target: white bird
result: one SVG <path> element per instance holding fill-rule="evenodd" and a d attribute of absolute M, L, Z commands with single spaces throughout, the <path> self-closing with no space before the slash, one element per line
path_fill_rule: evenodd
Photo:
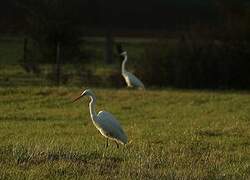
<path fill-rule="evenodd" d="M 122 63 L 122 69 L 121 67 L 122 75 L 124 78 L 126 82 L 128 87 L 133 87 L 141 89 L 145 89 L 144 85 L 136 76 L 131 73 L 127 71 L 126 72 L 125 65 L 126 63 L 128 58 L 127 53 L 126 51 L 125 51 L 120 54 L 120 55 L 124 57 L 124 59 Z"/>
<path fill-rule="evenodd" d="M 74 102 L 80 99 L 81 97 L 86 96 L 90 97 L 91 100 L 89 104 L 90 115 L 93 123 L 94 125 L 99 131 L 107 140 L 106 143 L 106 148 L 108 145 L 108 139 L 114 140 L 118 148 L 119 147 L 118 143 L 120 143 L 124 145 L 128 142 L 127 137 L 120 124 L 116 119 L 111 113 L 105 111 L 101 111 L 97 114 L 95 110 L 96 100 L 96 98 L 94 94 L 90 89 L 87 89 L 81 93 L 81 95 L 74 100 L 72 101 Z"/>

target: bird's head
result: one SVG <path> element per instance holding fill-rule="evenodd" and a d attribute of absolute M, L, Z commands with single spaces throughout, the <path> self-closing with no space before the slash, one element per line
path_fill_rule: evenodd
<path fill-rule="evenodd" d="M 125 51 L 120 54 L 122 56 L 126 56 L 127 54 L 127 52 Z"/>
<path fill-rule="evenodd" d="M 116 47 L 116 49 L 119 55 L 120 54 L 125 51 L 123 49 L 123 48 L 121 44 L 117 44 Z"/>
<path fill-rule="evenodd" d="M 87 89 L 83 91 L 80 95 L 81 96 L 79 96 L 72 101 L 75 102 L 84 96 L 93 96 L 94 95 L 92 91 L 89 89 Z"/>
<path fill-rule="evenodd" d="M 120 56 L 126 56 L 127 54 L 126 50 L 125 52 L 121 44 L 117 44 L 116 48 L 118 53 L 119 53 Z"/>

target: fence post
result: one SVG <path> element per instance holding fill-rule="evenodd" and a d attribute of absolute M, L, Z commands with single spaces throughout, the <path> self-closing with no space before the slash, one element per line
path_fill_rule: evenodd
<path fill-rule="evenodd" d="M 104 38 L 106 38 L 105 51 L 105 62 L 108 64 L 112 64 L 114 62 L 113 53 L 113 42 L 114 44 L 112 33 L 110 28 L 108 28 L 106 33 L 106 37 Z"/>
<path fill-rule="evenodd" d="M 58 87 L 60 84 L 60 78 L 61 70 L 60 57 L 61 59 L 60 55 L 60 52 L 61 48 L 60 50 L 61 46 L 60 48 L 60 42 L 57 42 L 56 47 L 56 82 Z"/>

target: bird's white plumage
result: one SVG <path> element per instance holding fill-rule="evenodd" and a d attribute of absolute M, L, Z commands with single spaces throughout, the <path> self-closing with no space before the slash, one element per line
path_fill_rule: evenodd
<path fill-rule="evenodd" d="M 96 98 L 94 94 L 91 90 L 87 89 L 79 96 L 81 97 L 76 98 L 75 101 L 79 99 L 84 96 L 89 96 L 91 100 L 89 104 L 90 115 L 93 123 L 98 130 L 99 130 L 101 134 L 107 138 L 111 139 L 115 141 L 124 145 L 125 144 L 128 142 L 126 133 L 123 130 L 120 124 L 116 119 L 111 113 L 104 111 L 100 111 L 97 115 L 95 110 Z"/>
<path fill-rule="evenodd" d="M 126 71 L 127 72 L 125 72 L 122 74 L 126 82 L 128 87 L 132 87 L 143 88 L 143 89 L 145 88 L 143 84 L 136 76 L 131 73 Z"/>
<path fill-rule="evenodd" d="M 102 111 L 100 111 L 97 116 L 98 120 L 97 121 L 99 125 L 100 128 L 98 128 L 102 135 L 114 140 L 120 143 L 125 144 L 127 143 L 127 137 L 122 128 L 120 124 L 112 114 L 108 112 Z"/>
<path fill-rule="evenodd" d="M 124 52 L 120 54 L 125 57 L 124 58 L 124 59 L 122 63 L 122 67 L 121 72 L 122 70 L 122 76 L 123 76 L 128 87 L 133 87 L 143 89 L 145 89 L 145 87 L 143 83 L 134 75 L 131 73 L 127 71 L 126 72 L 125 66 L 128 57 L 127 56 L 127 52 Z"/>

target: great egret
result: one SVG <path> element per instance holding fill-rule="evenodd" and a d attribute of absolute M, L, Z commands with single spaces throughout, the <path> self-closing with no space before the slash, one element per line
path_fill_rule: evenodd
<path fill-rule="evenodd" d="M 127 143 L 127 136 L 123 130 L 120 124 L 116 119 L 111 113 L 104 111 L 100 111 L 97 115 L 95 109 L 96 102 L 96 98 L 94 94 L 90 89 L 86 89 L 86 90 L 82 92 L 80 96 L 73 100 L 73 102 L 74 102 L 80 99 L 81 97 L 86 96 L 90 97 L 91 100 L 89 104 L 90 115 L 93 123 L 94 125 L 105 138 L 106 136 L 107 141 L 106 142 L 106 148 L 108 145 L 108 139 L 114 140 L 117 146 L 118 147 L 119 147 L 118 143 L 120 143 L 124 145 Z"/>
<path fill-rule="evenodd" d="M 123 61 L 122 62 L 122 68 L 121 66 L 122 75 L 124 78 L 128 87 L 133 87 L 141 89 L 145 89 L 145 87 L 143 83 L 134 75 L 131 73 L 127 71 L 126 72 L 125 65 L 126 63 L 128 58 L 127 53 L 126 51 L 123 51 L 121 46 L 118 46 L 118 51 L 120 54 L 120 55 L 124 57 Z"/>

